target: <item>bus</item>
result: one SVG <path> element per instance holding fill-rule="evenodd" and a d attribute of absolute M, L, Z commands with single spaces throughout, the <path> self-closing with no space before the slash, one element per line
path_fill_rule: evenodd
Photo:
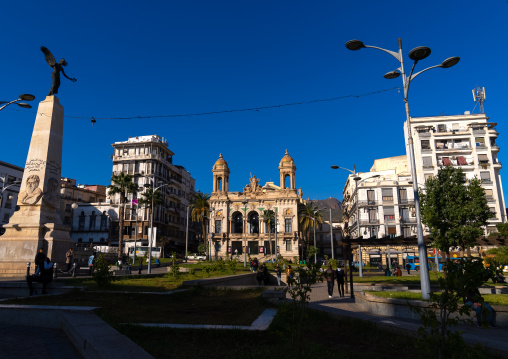
<path fill-rule="evenodd" d="M 419 256 L 407 256 L 406 259 L 406 264 L 409 263 L 411 267 L 410 269 L 413 270 L 419 271 L 420 269 Z M 431 263 L 435 263 L 435 257 L 427 257 L 428 267 L 430 270 L 431 268 Z M 439 263 L 439 271 L 442 271 L 443 262 L 442 261 L 442 257 L 438 257 Z"/>

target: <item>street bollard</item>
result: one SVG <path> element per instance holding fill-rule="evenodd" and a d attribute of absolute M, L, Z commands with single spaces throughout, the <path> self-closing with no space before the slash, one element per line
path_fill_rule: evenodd
<path fill-rule="evenodd" d="M 76 277 L 76 264 L 74 261 L 72 268 L 72 277 Z"/>
<path fill-rule="evenodd" d="M 57 278 L 57 263 L 54 263 L 53 266 L 53 278 Z"/>
<path fill-rule="evenodd" d="M 29 262 L 27 262 L 27 267 L 26 276 L 29 276 L 30 275 L 30 271 L 31 263 Z"/>

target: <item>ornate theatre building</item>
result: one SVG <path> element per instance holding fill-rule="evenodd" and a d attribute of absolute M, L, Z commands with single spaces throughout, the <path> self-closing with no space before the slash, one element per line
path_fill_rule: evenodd
<path fill-rule="evenodd" d="M 213 190 L 210 198 L 211 216 L 209 230 L 213 259 L 237 257 L 243 259 L 245 249 L 248 255 L 262 259 L 268 259 L 278 253 L 285 258 L 290 259 L 299 254 L 298 231 L 298 204 L 303 202 L 301 189 L 297 191 L 295 184 L 295 174 L 296 168 L 293 158 L 286 152 L 279 165 L 280 177 L 280 187 L 271 182 L 267 182 L 263 187 L 259 183 L 259 179 L 251 175 L 250 183 L 245 186 L 242 192 L 229 192 L 229 177 L 230 173 L 228 165 L 221 154 L 213 167 Z M 265 214 L 269 209 L 275 213 L 275 219 L 270 226 L 263 219 Z"/>

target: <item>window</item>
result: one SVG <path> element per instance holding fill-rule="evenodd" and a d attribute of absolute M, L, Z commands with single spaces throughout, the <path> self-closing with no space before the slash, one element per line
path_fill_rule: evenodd
<path fill-rule="evenodd" d="M 487 164 L 489 163 L 488 156 L 485 154 L 479 154 L 478 157 L 479 163 L 482 164 Z"/>
<path fill-rule="evenodd" d="M 12 207 L 13 202 L 12 201 L 12 195 L 8 194 L 6 195 L 6 199 L 5 208 L 7 209 L 11 209 Z"/>
<path fill-rule="evenodd" d="M 485 196 L 488 197 L 492 198 L 493 196 L 493 190 L 491 189 L 485 189 Z"/>
<path fill-rule="evenodd" d="M 407 194 L 407 190 L 405 189 L 399 189 L 399 203 L 408 203 Z"/>
<path fill-rule="evenodd" d="M 433 157 L 427 156 L 426 157 L 422 157 L 423 166 L 424 168 L 427 167 L 433 167 L 432 158 Z"/>
<path fill-rule="evenodd" d="M 69 216 L 65 216 L 64 219 L 64 224 L 70 224 L 70 217 Z"/>
<path fill-rule="evenodd" d="M 213 233 L 217 234 L 220 234 L 221 232 L 221 220 L 215 220 L 215 232 Z"/>
<path fill-rule="evenodd" d="M 388 226 L 388 235 L 390 238 L 394 238 L 396 235 L 396 226 Z"/>
<path fill-rule="evenodd" d="M 95 212 L 96 211 L 92 211 L 92 213 L 90 217 L 89 228 L 89 230 L 95 230 L 96 217 Z"/>
<path fill-rule="evenodd" d="M 492 217 L 492 219 L 497 218 L 497 213 L 496 215 L 495 207 L 489 207 L 490 211 L 495 215 Z"/>
<path fill-rule="evenodd" d="M 65 212 L 70 213 L 71 211 L 71 204 L 66 204 L 65 207 Z"/>
<path fill-rule="evenodd" d="M 375 204 L 375 194 L 374 190 L 367 190 L 368 205 L 369 204 Z"/>
<path fill-rule="evenodd" d="M 377 223 L 376 209 L 375 208 L 371 208 L 370 210 L 369 208 L 369 223 Z"/>
<path fill-rule="evenodd" d="M 6 213 L 4 215 L 3 221 L 4 223 L 8 223 L 9 221 L 9 215 L 10 214 Z"/>
<path fill-rule="evenodd" d="M 286 241 L 286 250 L 287 252 L 291 252 L 292 250 L 292 244 L 291 240 L 287 240 L 289 241 Z"/>
<path fill-rule="evenodd" d="M 290 219 L 285 219 L 285 233 L 291 233 L 292 231 L 292 220 Z"/>
<path fill-rule="evenodd" d="M 403 222 L 407 221 L 409 218 L 409 209 L 407 208 L 402 208 L 400 209 L 400 213 L 401 221 Z"/>
<path fill-rule="evenodd" d="M 476 147 L 485 147 L 485 138 L 483 137 L 475 137 Z"/>
<path fill-rule="evenodd" d="M 391 188 L 383 188 L 382 191 L 382 197 L 383 201 L 393 201 L 393 189 Z"/>
<path fill-rule="evenodd" d="M 438 132 L 446 132 L 446 125 L 444 124 L 438 124 Z"/>
<path fill-rule="evenodd" d="M 80 217 L 79 215 L 78 224 L 78 231 L 82 231 L 84 230 L 85 220 L 85 216 L 83 211 L 82 210 Z"/>
<path fill-rule="evenodd" d="M 101 216 L 101 219 L 100 230 L 103 231 L 107 229 L 107 216 L 105 210 Z"/>
<path fill-rule="evenodd" d="M 482 172 L 480 172 L 480 177 L 482 182 L 490 182 L 491 180 L 490 176 L 490 172 L 486 171 Z"/>
<path fill-rule="evenodd" d="M 454 133 L 459 131 L 459 123 L 453 123 L 452 126 L 452 130 Z"/>
<path fill-rule="evenodd" d="M 383 207 L 384 216 L 385 222 L 393 222 L 395 221 L 394 208 L 395 207 Z"/>
<path fill-rule="evenodd" d="M 422 150 L 429 150 L 431 149 L 430 144 L 430 140 L 421 140 L 421 144 Z"/>
<path fill-rule="evenodd" d="M 434 177 L 434 175 L 432 174 L 424 174 L 425 182 L 428 182 L 426 181 Z"/>
<path fill-rule="evenodd" d="M 403 236 L 406 238 L 411 236 L 411 231 L 410 227 L 403 227 Z"/>
<path fill-rule="evenodd" d="M 78 243 L 82 243 L 82 238 L 78 238 Z"/>

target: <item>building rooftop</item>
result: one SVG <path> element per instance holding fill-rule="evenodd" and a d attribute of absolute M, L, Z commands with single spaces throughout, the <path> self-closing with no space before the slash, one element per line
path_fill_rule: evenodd
<path fill-rule="evenodd" d="M 167 147 L 168 146 L 167 142 L 164 138 L 157 135 L 148 135 L 146 136 L 141 136 L 131 137 L 126 141 L 121 141 L 113 143 L 115 144 L 121 144 L 134 143 L 153 142 L 160 143 L 166 146 Z"/>

